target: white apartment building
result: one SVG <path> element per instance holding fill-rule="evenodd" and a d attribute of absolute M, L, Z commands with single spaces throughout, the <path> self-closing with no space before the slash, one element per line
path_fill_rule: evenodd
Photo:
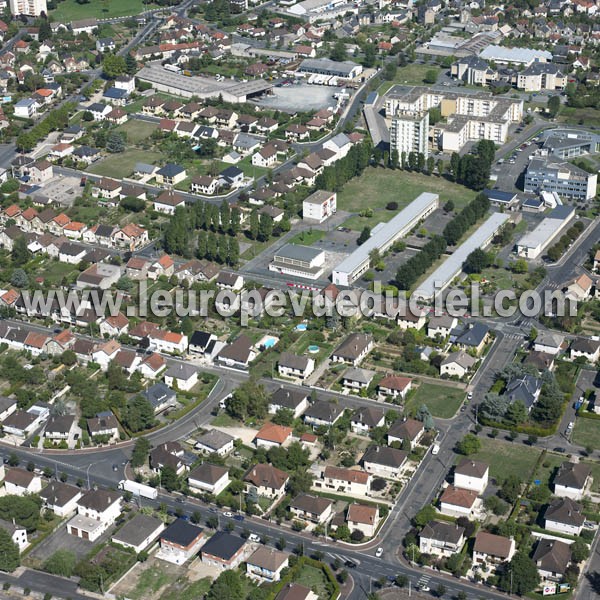
<path fill-rule="evenodd" d="M 390 151 L 396 150 L 400 157 L 404 152 L 407 156 L 410 152 L 422 153 L 427 159 L 428 153 L 429 113 L 425 111 L 415 111 L 400 110 L 392 118 L 390 126 Z"/>
<path fill-rule="evenodd" d="M 10 0 L 10 6 L 11 14 L 16 16 L 20 15 L 35 16 L 35 17 L 39 16 L 43 13 L 47 13 L 47 5 L 46 0 Z"/>

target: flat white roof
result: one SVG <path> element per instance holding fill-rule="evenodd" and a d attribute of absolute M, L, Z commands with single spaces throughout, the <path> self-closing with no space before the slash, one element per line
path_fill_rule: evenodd
<path fill-rule="evenodd" d="M 549 214 L 561 215 L 557 218 L 547 217 L 541 221 L 535 229 L 527 233 L 518 241 L 517 246 L 536 249 L 542 246 L 550 239 L 573 217 L 575 208 L 571 207 L 565 207 L 571 210 L 557 212 L 553 211 Z"/>
<path fill-rule="evenodd" d="M 426 211 L 434 203 L 438 202 L 439 198 L 438 194 L 424 192 L 403 209 L 392 219 L 386 223 L 379 223 L 373 230 L 369 239 L 355 250 L 339 264 L 335 267 L 334 272 L 342 272 L 350 274 L 356 271 L 368 258 L 371 251 L 375 249 L 379 250 L 384 247 L 405 228 Z"/>
<path fill-rule="evenodd" d="M 524 63 L 530 63 L 542 58 L 549 62 L 552 61 L 553 55 L 549 51 L 526 48 L 512 48 L 491 44 L 485 48 L 479 55 L 479 57 L 487 60 L 510 61 Z"/>
<path fill-rule="evenodd" d="M 415 293 L 418 293 L 427 299 L 433 298 L 434 294 L 445 286 L 460 272 L 465 261 L 471 252 L 478 248 L 484 247 L 489 240 L 509 218 L 509 215 L 502 213 L 494 213 L 462 244 L 423 282 L 420 284 Z M 434 286 L 437 283 L 442 284 L 442 288 Z"/>

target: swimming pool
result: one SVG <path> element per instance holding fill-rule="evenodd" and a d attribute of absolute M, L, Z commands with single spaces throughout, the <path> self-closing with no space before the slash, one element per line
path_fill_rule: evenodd
<path fill-rule="evenodd" d="M 270 337 L 264 341 L 262 345 L 267 349 L 274 347 L 278 339 Z"/>
<path fill-rule="evenodd" d="M 309 345 L 307 349 L 309 353 L 314 354 L 318 353 L 320 351 L 320 347 L 316 345 Z"/>
<path fill-rule="evenodd" d="M 256 343 L 255 348 L 262 350 L 267 350 L 272 348 L 276 345 L 279 340 L 279 338 L 275 336 L 270 335 L 266 335 L 261 338 L 259 342 Z"/>
<path fill-rule="evenodd" d="M 307 329 L 307 324 L 303 323 L 300 323 L 294 328 L 298 331 L 306 331 Z"/>

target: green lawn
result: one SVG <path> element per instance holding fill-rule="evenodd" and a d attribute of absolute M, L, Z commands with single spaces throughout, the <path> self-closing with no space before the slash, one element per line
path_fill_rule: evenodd
<path fill-rule="evenodd" d="M 594 461 L 583 461 L 591 467 L 593 480 L 592 487 L 592 491 L 596 493 L 600 493 L 600 462 Z"/>
<path fill-rule="evenodd" d="M 589 445 L 596 449 L 600 449 L 600 420 L 579 417 L 576 420 L 572 436 L 572 441 L 577 444 L 585 447 L 585 446 Z"/>
<path fill-rule="evenodd" d="M 212 420 L 211 425 L 215 427 L 224 427 L 239 426 L 240 422 L 234 419 L 225 412 L 223 412 L 217 416 Z"/>
<path fill-rule="evenodd" d="M 452 418 L 466 397 L 465 391 L 459 389 L 447 386 L 427 383 L 421 383 L 416 392 L 408 401 L 406 407 L 409 411 L 413 409 L 417 410 L 421 405 L 426 404 L 430 411 L 432 416 L 440 418 Z"/>
<path fill-rule="evenodd" d="M 145 10 L 156 8 L 158 5 L 142 0 L 120 0 L 116 2 L 109 0 L 94 0 L 85 4 L 80 4 L 75 0 L 64 0 L 57 5 L 55 10 L 49 11 L 49 15 L 56 21 L 69 22 L 73 20 L 79 20 L 89 18 L 101 18 L 131 16 L 136 16 Z"/>
<path fill-rule="evenodd" d="M 536 471 L 534 479 L 540 480 L 540 485 L 549 485 L 550 482 L 557 468 L 566 460 L 564 456 L 560 456 L 552 453 L 547 453 L 543 460 Z"/>
<path fill-rule="evenodd" d="M 49 260 L 44 264 L 41 274 L 46 282 L 59 285 L 63 278 L 73 273 L 78 270 L 75 266 L 53 260 Z"/>
<path fill-rule="evenodd" d="M 529 481 L 536 463 L 540 454 L 540 450 L 534 447 L 527 446 L 521 443 L 512 443 L 490 438 L 479 436 L 482 446 L 480 451 L 474 455 L 470 455 L 471 458 L 482 461 L 490 465 L 490 476 L 500 481 L 512 474 L 517 476 L 524 481 Z M 464 457 L 458 456 L 456 462 L 459 462 Z"/>
<path fill-rule="evenodd" d="M 374 210 L 372 217 L 353 216 L 343 224 L 353 230 L 361 230 L 365 226 L 373 227 L 379 222 L 386 222 L 396 215 L 397 211 L 384 209 L 386 205 L 393 201 L 398 203 L 399 209 L 404 208 L 420 194 L 424 192 L 438 193 L 442 204 L 451 199 L 457 208 L 461 208 L 475 197 L 476 192 L 437 176 L 430 176 L 419 173 L 373 167 L 368 169 L 359 177 L 348 182 L 338 194 L 338 210 L 343 210 L 355 213 L 359 213 L 367 208 Z"/>
<path fill-rule="evenodd" d="M 137 162 L 143 162 L 153 164 L 161 162 L 165 157 L 159 152 L 130 149 L 124 152 L 111 155 L 100 161 L 89 168 L 90 173 L 116 178 L 122 178 L 132 175 L 134 167 Z"/>
<path fill-rule="evenodd" d="M 128 593 L 128 597 L 134 600 L 142 600 L 152 594 L 158 592 L 161 588 L 174 582 L 176 578 L 175 574 L 170 574 L 156 565 L 144 570 L 140 576 L 136 587 Z"/>
<path fill-rule="evenodd" d="M 157 128 L 157 124 L 139 120 L 140 119 L 133 119 L 116 128 L 117 131 L 125 134 L 127 142 L 130 144 L 137 144 L 141 141 L 150 137 Z"/>
<path fill-rule="evenodd" d="M 309 246 L 323 238 L 326 233 L 322 230 L 315 230 L 311 229 L 309 230 L 304 230 L 297 234 L 289 240 L 289 243 L 298 244 Z"/>
<path fill-rule="evenodd" d="M 425 83 L 424 79 L 427 71 L 435 71 L 437 76 L 440 72 L 440 68 L 433 65 L 424 64 L 417 64 L 413 63 L 397 69 L 397 72 L 394 81 L 386 81 L 379 86 L 378 91 L 380 95 L 385 93 L 392 87 L 397 84 L 404 85 L 424 85 Z"/>
<path fill-rule="evenodd" d="M 210 588 L 212 582 L 210 578 L 203 578 L 192 583 L 181 590 L 166 591 L 160 596 L 164 600 L 196 600 L 199 598 L 203 598 Z"/>
<path fill-rule="evenodd" d="M 299 572 L 295 579 L 296 582 L 309 588 L 318 595 L 319 598 L 328 598 L 328 595 L 326 585 L 326 579 L 323 571 L 310 565 L 304 565 Z"/>

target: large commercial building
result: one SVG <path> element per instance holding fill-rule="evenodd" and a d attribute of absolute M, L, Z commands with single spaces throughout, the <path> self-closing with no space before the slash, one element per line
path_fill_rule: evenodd
<path fill-rule="evenodd" d="M 596 196 L 597 184 L 597 173 L 590 173 L 568 162 L 564 162 L 549 158 L 531 158 L 525 174 L 524 191 L 530 193 L 538 193 L 542 191 L 555 192 L 562 196 L 580 200 L 592 199 Z"/>
<path fill-rule="evenodd" d="M 421 153 L 427 158 L 428 154 L 429 113 L 425 111 L 420 112 L 404 111 L 398 111 L 396 115 L 391 119 L 390 130 L 390 151 L 396 150 L 400 156 L 404 153 L 408 154 L 412 152 Z"/>
<path fill-rule="evenodd" d="M 286 244 L 275 252 L 273 260 L 269 265 L 269 270 L 284 274 L 307 279 L 315 280 L 319 278 L 323 272 L 325 264 L 325 254 L 323 250 L 306 246 L 294 244 Z"/>
<path fill-rule="evenodd" d="M 544 50 L 525 48 L 513 48 L 491 44 L 480 52 L 479 57 L 485 60 L 494 62 L 498 64 L 506 65 L 510 64 L 515 65 L 523 65 L 528 66 L 534 63 L 547 63 L 552 61 L 553 57 L 551 52 Z"/>
<path fill-rule="evenodd" d="M 487 93 L 454 92 L 420 87 L 415 87 L 408 89 L 397 86 L 390 90 L 386 98 L 385 105 L 386 118 L 392 119 L 405 112 L 420 113 L 438 107 L 447 122 L 436 124 L 431 131 L 433 144 L 443 151 L 450 152 L 459 151 L 467 142 L 487 139 L 499 144 L 506 143 L 510 123 L 522 121 L 523 113 L 523 101 L 519 100 L 495 97 Z"/>
<path fill-rule="evenodd" d="M 542 151 L 548 154 L 563 159 L 568 159 L 588 154 L 600 152 L 600 135 L 587 131 L 564 128 L 558 129 L 546 130 L 540 134 L 543 141 Z"/>
<path fill-rule="evenodd" d="M 462 270 L 465 260 L 476 249 L 486 247 L 510 217 L 504 213 L 494 213 L 462 244 L 418 287 L 415 293 L 425 300 L 432 301 L 436 293 L 443 291 Z"/>
<path fill-rule="evenodd" d="M 332 60 L 325 58 L 309 58 L 302 61 L 298 68 L 298 72 L 303 73 L 309 73 L 332 76 L 347 79 L 353 79 L 362 73 L 362 66 L 349 60 L 341 62 Z"/>
<path fill-rule="evenodd" d="M 388 249 L 399 239 L 405 236 L 424 219 L 436 210 L 439 206 L 439 195 L 425 192 L 421 194 L 387 223 L 380 223 L 372 230 L 370 238 L 335 267 L 332 274 L 332 280 L 335 285 L 349 286 L 370 268 L 370 253 L 374 250 L 384 253 Z"/>
<path fill-rule="evenodd" d="M 517 251 L 518 255 L 525 258 L 534 259 L 538 258 L 549 245 L 554 240 L 559 237 L 564 229 L 575 216 L 575 207 L 561 205 L 552 210 L 546 218 L 542 220 L 534 230 L 524 235 L 517 243 Z"/>
<path fill-rule="evenodd" d="M 35 17 L 39 16 L 43 13 L 47 14 L 47 5 L 46 0 L 10 0 L 10 8 L 11 14 L 16 16 L 20 15 L 35 16 Z"/>

